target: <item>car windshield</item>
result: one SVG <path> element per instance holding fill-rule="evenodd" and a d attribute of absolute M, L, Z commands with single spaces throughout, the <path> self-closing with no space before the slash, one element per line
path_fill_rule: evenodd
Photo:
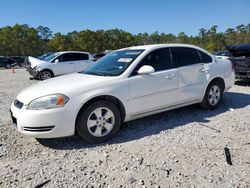
<path fill-rule="evenodd" d="M 44 61 L 49 61 L 56 57 L 58 54 L 59 53 L 54 53 L 50 55 L 43 58 Z"/>
<path fill-rule="evenodd" d="M 44 54 L 40 56 L 36 57 L 41 60 L 42 60 L 46 57 L 52 54 L 53 53 L 47 53 L 45 54 Z"/>
<path fill-rule="evenodd" d="M 90 74 L 104 76 L 117 76 L 122 74 L 129 66 L 144 50 L 120 50 L 118 51 L 112 52 L 95 62 L 94 64 L 84 71 L 82 72 L 85 74 Z"/>

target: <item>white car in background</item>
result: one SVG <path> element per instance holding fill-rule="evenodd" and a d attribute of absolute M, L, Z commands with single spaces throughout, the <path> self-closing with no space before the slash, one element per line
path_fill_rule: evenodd
<path fill-rule="evenodd" d="M 19 93 L 16 99 L 11 106 L 12 119 L 15 127 L 22 134 L 38 138 L 48 138 L 70 136 L 78 133 L 86 142 L 95 143 L 106 141 L 114 136 L 119 131 L 121 123 L 161 112 L 193 104 L 198 103 L 204 108 L 211 109 L 217 108 L 222 99 L 224 92 L 228 90 L 233 86 L 235 77 L 232 63 L 228 60 L 218 60 L 215 56 L 204 50 L 196 46 L 180 44 L 162 44 L 160 45 L 153 45 L 139 46 L 126 48 L 111 52 L 99 60 L 85 71 L 48 80 L 31 86 Z"/>
<path fill-rule="evenodd" d="M 73 51 L 66 51 L 62 52 L 59 52 L 53 53 L 48 56 L 47 56 L 41 60 L 41 59 L 36 58 L 28 56 L 28 62 L 31 64 L 27 66 L 28 73 L 29 72 L 32 77 L 37 78 L 41 80 L 45 80 L 50 78 L 56 76 L 82 71 L 89 67 L 93 61 L 92 61 L 94 58 L 91 54 L 87 52 Z"/>

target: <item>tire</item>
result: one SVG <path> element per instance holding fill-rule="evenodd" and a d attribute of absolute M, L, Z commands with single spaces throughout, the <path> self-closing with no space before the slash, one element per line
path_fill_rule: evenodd
<path fill-rule="evenodd" d="M 76 123 L 76 130 L 79 135 L 85 142 L 93 144 L 98 143 L 104 142 L 114 137 L 119 130 L 121 125 L 121 115 L 119 110 L 117 106 L 114 104 L 108 101 L 100 100 L 88 106 L 79 112 Z"/>
<path fill-rule="evenodd" d="M 201 107 L 205 109 L 213 109 L 217 108 L 220 104 L 223 96 L 223 85 L 219 82 L 213 82 L 209 84 L 206 90 L 206 92 L 202 102 L 200 104 Z"/>
<path fill-rule="evenodd" d="M 10 69 L 11 68 L 11 64 L 6 64 L 5 67 L 6 69 Z"/>
<path fill-rule="evenodd" d="M 38 78 L 41 80 L 45 80 L 49 79 L 53 77 L 53 73 L 49 70 L 43 70 L 39 73 Z"/>

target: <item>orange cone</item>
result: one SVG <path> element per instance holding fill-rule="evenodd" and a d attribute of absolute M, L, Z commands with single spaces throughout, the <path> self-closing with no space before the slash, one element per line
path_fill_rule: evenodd
<path fill-rule="evenodd" d="M 12 69 L 12 73 L 15 73 L 15 70 L 13 66 Z"/>

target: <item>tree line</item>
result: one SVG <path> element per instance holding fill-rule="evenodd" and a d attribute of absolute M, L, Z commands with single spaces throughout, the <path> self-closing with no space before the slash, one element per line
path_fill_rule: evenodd
<path fill-rule="evenodd" d="M 77 32 L 75 31 L 64 34 L 57 32 L 54 35 L 50 28 L 42 26 L 36 28 L 28 26 L 27 24 L 17 24 L 13 26 L 8 26 L 0 28 L 0 56 L 37 56 L 48 52 L 52 52 L 68 50 L 73 50 L 88 51 L 92 53 L 97 53 L 106 50 L 113 50 L 125 47 L 148 44 L 169 43 L 183 43 L 196 45 L 208 50 L 208 51 L 213 52 L 225 49 L 225 46 L 246 43 L 250 43 L 250 24 L 246 25 L 242 24 L 237 26 L 234 28 L 229 28 L 223 32 L 218 32 L 218 26 L 215 25 L 208 29 L 203 28 L 199 29 L 197 36 L 187 36 L 184 32 L 180 32 L 178 35 L 155 32 L 151 34 L 145 33 L 132 34 L 121 29 L 99 30 L 93 31 L 88 29 Z"/>

